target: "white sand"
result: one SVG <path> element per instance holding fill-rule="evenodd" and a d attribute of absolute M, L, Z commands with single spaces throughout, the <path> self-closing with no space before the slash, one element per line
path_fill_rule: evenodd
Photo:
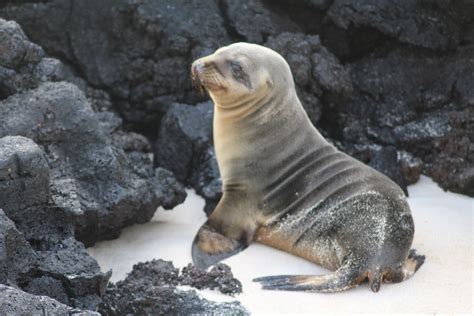
<path fill-rule="evenodd" d="M 371 292 L 367 284 L 346 292 L 335 294 L 323 294 L 292 292 L 268 291 L 261 290 L 258 284 L 251 281 L 254 277 L 279 274 L 317 274 L 326 273 L 324 269 L 304 260 L 274 249 L 255 243 L 243 252 L 225 261 L 231 267 L 234 274 L 243 284 L 244 293 L 236 297 L 253 314 L 278 314 L 361 313 L 426 313 L 473 314 L 473 283 L 474 199 L 462 195 L 444 192 L 429 178 L 423 176 L 417 184 L 409 187 L 410 196 L 409 201 L 415 221 L 416 233 L 413 247 L 426 256 L 426 262 L 410 280 L 397 284 L 383 284 L 379 293 L 375 294 Z M 172 261 L 178 268 L 187 265 L 191 260 L 190 249 L 193 238 L 199 227 L 205 220 L 203 209 L 204 201 L 190 190 L 185 203 L 170 211 L 158 210 L 151 222 L 143 225 L 137 225 L 124 229 L 120 239 L 101 242 L 87 251 L 97 259 L 103 271 L 113 270 L 112 282 L 123 279 L 135 263 L 160 258 Z M 215 300 L 229 300 L 229 298 L 213 291 L 200 291 L 204 297 Z"/>

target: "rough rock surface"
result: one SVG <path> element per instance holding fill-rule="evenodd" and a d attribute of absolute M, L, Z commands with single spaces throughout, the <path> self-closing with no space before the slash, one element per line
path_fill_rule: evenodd
<path fill-rule="evenodd" d="M 454 14 L 452 6 L 454 1 L 413 1 L 407 0 L 397 1 L 396 6 L 391 0 L 364 0 L 360 1 L 340 0 L 335 0 L 332 4 L 328 11 L 328 17 L 339 27 L 343 28 L 367 26 L 376 29 L 386 35 L 397 38 L 400 42 L 437 50 L 445 50 L 454 48 L 460 43 L 460 27 L 456 20 L 456 15 Z"/>
<path fill-rule="evenodd" d="M 300 29 L 297 24 L 287 17 L 280 15 L 266 7 L 260 0 L 224 0 L 219 2 L 223 9 L 222 13 L 224 20 L 228 23 L 227 27 L 227 31 L 231 33 L 230 35 L 244 41 L 261 44 L 265 43 L 269 36 L 274 36 L 284 32 L 298 32 Z"/>
<path fill-rule="evenodd" d="M 0 207 L 5 210 L 0 212 L 0 283 L 20 288 L 28 293 L 48 296 L 68 305 L 80 308 L 94 309 L 100 301 L 110 274 L 102 273 L 96 261 L 86 253 L 83 244 L 74 239 L 74 222 L 71 216 L 57 206 L 49 203 L 49 171 L 44 152 L 30 139 L 19 136 L 7 136 L 0 139 L 0 186 L 1 190 Z"/>
<path fill-rule="evenodd" d="M 195 265 L 190 264 L 182 269 L 181 275 L 179 277 L 179 281 L 181 285 L 188 285 L 199 289 L 203 289 L 207 288 L 212 290 L 217 289 L 224 294 L 231 294 L 229 295 L 237 294 L 242 292 L 242 284 L 238 280 L 234 278 L 229 266 L 219 263 L 211 268 L 210 271 L 203 270 L 194 266 Z"/>
<path fill-rule="evenodd" d="M 435 142 L 435 151 L 437 154 L 434 159 L 431 174 L 434 180 L 438 182 L 445 189 L 474 196 L 474 107 L 471 106 L 463 111 L 451 113 L 449 119 L 452 130 L 446 135 Z"/>
<path fill-rule="evenodd" d="M 20 22 L 34 41 L 41 44 L 48 53 L 61 57 L 74 66 L 91 85 L 107 90 L 125 119 L 139 130 L 152 132 L 158 120 L 172 102 L 196 99 L 188 74 L 191 61 L 214 50 L 223 44 L 230 42 L 224 27 L 224 21 L 216 1 L 190 1 L 114 0 L 94 1 L 55 0 L 46 2 L 4 6 L 0 15 Z M 38 28 L 34 17 L 43 19 L 42 27 Z"/>
<path fill-rule="evenodd" d="M 171 262 L 160 260 L 153 261 L 134 265 L 133 269 L 126 279 L 115 284 L 109 284 L 104 298 L 104 302 L 100 307 L 99 311 L 105 315 L 142 314 L 165 315 L 210 314 L 218 314 L 247 315 L 247 311 L 238 302 L 222 303 L 214 303 L 201 298 L 193 291 L 185 291 L 175 288 L 179 284 L 195 286 L 199 283 L 199 288 L 218 288 L 225 293 L 235 293 L 240 283 L 233 278 L 229 268 L 220 267 L 208 272 L 191 267 L 187 270 L 183 269 L 183 275 L 179 276 L 179 271 Z M 191 271 L 200 275 L 191 276 Z"/>
<path fill-rule="evenodd" d="M 78 239 L 89 245 L 100 239 L 117 237 L 121 228 L 134 223 L 143 223 L 151 218 L 163 199 L 171 197 L 157 194 L 165 189 L 159 187 L 167 182 L 173 182 L 172 174 L 160 172 L 154 173 L 152 167 L 152 158 L 148 155 L 127 155 L 122 148 L 114 146 L 107 131 L 101 128 L 99 121 L 87 101 L 83 93 L 74 85 L 62 82 L 54 83 L 42 83 L 37 89 L 15 95 L 0 102 L 0 136 L 13 135 L 21 135 L 31 138 L 44 148 L 46 160 L 51 168 L 51 200 L 56 206 L 65 210 L 75 221 L 75 231 Z M 184 191 L 179 185 L 175 185 L 174 199 L 174 203 L 167 203 L 170 208 L 184 200 Z M 132 153 L 138 152 L 131 147 Z"/>
<path fill-rule="evenodd" d="M 94 315 L 100 315 L 99 313 L 88 311 L 83 311 L 78 309 L 72 308 L 46 296 L 35 296 L 14 288 L 0 284 L 0 310 L 3 315 L 75 315 L 79 316 Z"/>
<path fill-rule="evenodd" d="M 86 83 L 74 76 L 59 60 L 45 57 L 42 48 L 29 41 L 17 23 L 0 19 L 0 72 L 10 74 L 6 77 L 0 76 L 0 209 L 0 283 L 21 289 L 31 294 L 48 296 L 70 306 L 94 310 L 101 301 L 110 273 L 102 273 L 96 261 L 85 252 L 84 245 L 75 239 L 91 244 L 99 239 L 116 237 L 124 226 L 149 220 L 159 205 L 170 209 L 185 199 L 184 189 L 171 172 L 162 168 L 154 169 L 150 142 L 141 135 L 123 131 L 121 118 L 110 110 L 110 100 L 106 92 L 88 87 Z M 76 81 L 89 96 L 73 84 L 59 81 L 65 79 Z M 87 100 L 92 100 L 97 112 L 93 111 Z M 40 305 L 44 299 L 38 296 L 37 300 Z"/>
<path fill-rule="evenodd" d="M 474 4 L 469 1 L 435 0 L 402 1 L 396 4 L 391 1 L 351 0 L 290 2 L 285 0 L 271 1 L 155 1 L 148 0 L 92 1 L 55 0 L 39 3 L 7 1 L 0 9 L 0 16 L 15 18 L 25 29 L 27 34 L 44 47 L 46 52 L 67 62 L 87 83 L 107 92 L 127 126 L 144 133 L 154 142 L 161 118 L 175 103 L 196 104 L 199 99 L 193 91 L 189 81 L 189 64 L 195 58 L 211 52 L 219 46 L 236 41 L 249 41 L 267 45 L 282 53 L 291 65 L 300 97 L 312 120 L 325 134 L 349 151 L 352 145 L 392 147 L 422 161 L 423 172 L 430 174 L 433 162 L 439 154 L 434 144 L 449 133 L 448 113 L 465 109 L 472 90 L 472 62 L 469 58 L 474 44 Z M 203 193 L 203 187 L 215 187 L 218 183 L 213 176 L 205 180 L 211 186 L 178 178 Z M 435 177 L 446 188 L 466 192 L 464 188 L 454 188 L 455 177 L 450 180 L 446 177 Z M 386 171 L 393 162 L 393 157 L 383 162 Z M 470 169 L 469 162 L 465 162 L 462 173 Z M 187 160 L 200 160 L 189 157 L 190 152 L 183 152 Z M 46 24 L 37 28 L 39 17 Z M 208 156 L 212 157 L 212 146 L 208 146 Z M 411 183 L 416 176 L 403 181 Z"/>
<path fill-rule="evenodd" d="M 264 45 L 279 52 L 287 61 L 291 68 L 297 88 L 297 92 L 300 99 L 312 122 L 316 125 L 321 115 L 321 109 L 322 105 L 320 99 L 325 93 L 342 99 L 352 91 L 352 86 L 351 79 L 348 72 L 335 56 L 322 45 L 319 36 L 311 35 L 305 35 L 301 33 L 283 33 L 276 36 L 271 36 Z"/>
<path fill-rule="evenodd" d="M 202 196 L 206 199 L 206 213 L 210 213 L 222 194 L 220 177 L 214 150 L 212 143 L 212 126 L 213 106 L 211 102 L 205 102 L 194 106 L 183 104 L 172 104 L 163 118 L 155 145 L 155 164 L 172 171 L 176 176 L 178 180 L 195 189 Z"/>
<path fill-rule="evenodd" d="M 184 191 L 170 173 L 153 171 L 153 159 L 150 152 L 151 148 L 144 137 L 119 131 L 122 119 L 110 111 L 94 112 L 83 92 L 74 85 L 62 82 L 50 82 L 51 75 L 35 77 L 36 73 L 56 73 L 61 81 L 66 76 L 59 62 L 54 62 L 41 56 L 31 60 L 24 57 L 33 54 L 28 51 L 43 51 L 26 38 L 18 24 L 0 19 L 0 36 L 5 39 L 1 46 L 3 64 L 13 71 L 19 71 L 24 68 L 30 70 L 28 79 L 33 81 L 35 85 L 29 86 L 18 84 L 20 88 L 7 92 L 6 97 L 13 91 L 17 93 L 0 101 L 0 137 L 11 135 L 21 135 L 32 139 L 44 150 L 47 163 L 51 169 L 51 201 L 58 207 L 66 210 L 76 222 L 75 229 L 77 238 L 87 244 L 91 244 L 99 239 L 116 237 L 122 227 L 138 222 L 147 222 L 160 204 L 170 208 L 184 200 Z M 40 190 L 32 196 L 40 196 L 47 198 L 43 191 L 48 189 L 48 183 L 34 183 L 28 190 Z M 88 98 L 96 100 L 95 105 L 103 109 L 105 101 L 98 101 L 97 90 L 96 94 Z M 49 71 L 38 71 L 48 64 Z M 6 83 L 10 80 L 0 80 Z"/>

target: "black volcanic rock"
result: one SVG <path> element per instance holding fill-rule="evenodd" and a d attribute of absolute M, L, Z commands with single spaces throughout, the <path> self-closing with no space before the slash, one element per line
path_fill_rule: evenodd
<path fill-rule="evenodd" d="M 319 36 L 307 35 L 300 33 L 283 33 L 276 36 L 270 36 L 265 45 L 280 53 L 288 62 L 292 71 L 296 85 L 298 95 L 313 124 L 316 124 L 320 118 L 322 105 L 320 99 L 324 93 L 328 94 L 335 98 L 339 98 L 343 100 L 352 90 L 352 85 L 349 73 L 339 61 L 337 57 L 327 50 L 321 43 Z"/>
<path fill-rule="evenodd" d="M 416 183 L 419 179 L 421 173 L 423 169 L 423 162 L 420 158 L 416 157 L 405 151 L 398 151 L 397 155 L 400 166 L 400 171 L 406 184 L 408 185 Z"/>
<path fill-rule="evenodd" d="M 209 271 L 207 271 L 199 268 L 191 264 L 183 268 L 180 276 L 179 277 L 179 281 L 181 285 L 188 285 L 200 289 L 217 289 L 222 293 L 232 295 L 242 293 L 242 286 L 241 282 L 234 278 L 232 273 L 230 267 L 222 263 L 220 263 L 212 267 Z"/>
<path fill-rule="evenodd" d="M 38 264 L 39 260 L 38 256 L 28 243 L 22 234 L 17 229 L 12 221 L 5 215 L 4 211 L 0 209 L 0 253 L 2 254 L 0 258 L 0 284 L 6 284 L 15 285 L 17 279 L 20 274 L 28 272 L 30 269 Z"/>
<path fill-rule="evenodd" d="M 6 21 L 0 18 L 0 100 L 18 92 L 37 86 L 37 81 L 36 66 L 45 55 L 41 47 L 29 41 L 20 26 L 14 21 Z"/>
<path fill-rule="evenodd" d="M 210 101 L 193 106 L 184 104 L 172 104 L 163 118 L 155 145 L 155 164 L 172 171 L 176 176 L 178 180 L 195 189 L 197 193 L 204 197 L 206 201 L 206 213 L 210 213 L 221 196 L 222 192 L 220 176 L 212 142 L 212 127 L 213 105 Z"/>
<path fill-rule="evenodd" d="M 474 196 L 474 110 L 472 106 L 463 111 L 451 113 L 449 119 L 452 129 L 443 137 L 435 142 L 435 151 L 437 154 L 433 161 L 430 175 L 432 176 L 434 181 L 438 182 L 443 189 Z"/>
<path fill-rule="evenodd" d="M 290 19 L 284 16 L 280 15 L 266 7 L 262 1 L 256 0 L 224 0 L 220 2 L 224 9 L 223 16 L 228 23 L 228 31 L 240 40 L 254 43 L 263 44 L 270 35 L 274 36 L 284 32 L 299 32 L 300 28 Z"/>
<path fill-rule="evenodd" d="M 461 30 L 453 10 L 452 6 L 455 1 L 420 1 L 402 0 L 395 3 L 389 0 L 364 0 L 360 1 L 340 0 L 335 0 L 329 8 L 327 15 L 336 25 L 344 29 L 351 27 L 367 26 L 376 29 L 386 35 L 397 38 L 401 42 L 408 43 L 417 46 L 439 50 L 445 50 L 454 48 L 459 44 L 461 35 Z"/>
<path fill-rule="evenodd" d="M 157 123 L 169 104 L 187 99 L 196 99 L 189 77 L 189 64 L 196 58 L 211 52 L 229 41 L 220 10 L 215 1 L 194 1 L 110 0 L 99 1 L 89 0 L 77 2 L 72 0 L 57 0 L 43 3 L 30 3 L 7 5 L 0 11 L 0 16 L 18 21 L 33 40 L 42 46 L 48 53 L 62 58 L 74 65 L 76 70 L 92 85 L 106 90 L 115 101 L 115 105 L 127 121 L 140 130 L 149 130 Z M 41 27 L 36 26 L 36 19 L 44 20 Z"/>
<path fill-rule="evenodd" d="M 67 62 L 69 70 L 54 66 L 55 61 L 34 61 L 42 66 L 29 66 L 26 74 L 35 73 L 30 69 L 37 68 L 50 80 L 66 79 L 85 86 L 86 95 L 95 108 L 117 109 L 126 126 L 145 133 L 154 144 L 162 117 L 174 103 L 195 104 L 200 100 L 193 91 L 189 79 L 189 66 L 194 59 L 230 42 L 245 40 L 264 44 L 279 51 L 288 61 L 294 74 L 298 94 L 312 121 L 328 136 L 348 148 L 357 144 L 392 146 L 422 160 L 425 174 L 429 172 L 437 153 L 432 142 L 449 134 L 447 113 L 463 110 L 472 100 L 472 67 L 471 63 L 474 5 L 469 1 L 438 0 L 430 1 L 351 1 L 347 0 L 290 2 L 286 1 L 183 1 L 119 0 L 91 1 L 54 0 L 34 2 L 8 1 L 0 7 L 0 16 L 14 18 L 24 27 L 27 34 L 44 47 L 46 52 Z M 178 160 L 184 167 L 175 168 L 178 178 L 204 195 L 219 196 L 218 183 L 214 174 L 213 149 L 183 152 Z M 20 78 L 19 89 L 3 89 L 4 96 L 37 85 Z M 108 114 L 103 114 L 110 129 L 117 125 Z M 190 172 L 201 160 L 204 172 Z M 70 71 L 82 77 L 86 82 L 71 78 Z M 185 141 L 179 137 L 173 137 L 179 148 Z M 15 81 L 8 80 L 4 85 L 10 85 Z M 41 27 L 36 26 L 41 19 Z"/>
<path fill-rule="evenodd" d="M 172 171 L 180 181 L 185 182 L 191 171 L 190 169 L 196 147 L 209 147 L 212 142 L 212 126 L 213 106 L 211 102 L 207 102 L 194 106 L 183 104 L 173 104 L 169 109 L 163 118 L 155 147 L 155 164 Z"/>
<path fill-rule="evenodd" d="M 130 157 L 121 148 L 113 146 L 109 135 L 102 129 L 96 116 L 82 93 L 76 86 L 65 83 L 44 83 L 34 90 L 13 96 L 1 102 L 0 111 L 0 136 L 11 135 L 22 135 L 33 139 L 44 148 L 46 158 L 51 169 L 51 198 L 55 205 L 67 211 L 75 221 L 76 236 L 88 245 L 99 239 L 117 237 L 121 228 L 132 223 L 148 221 L 153 215 L 160 202 L 155 190 L 155 185 L 160 185 L 161 180 L 170 182 L 174 180 L 157 179 L 153 173 L 151 158 L 144 162 L 148 165 L 148 173 L 140 173 Z M 170 207 L 179 203 L 184 199 L 183 189 L 177 187 L 174 203 L 167 202 Z M 166 178 L 173 177 L 168 174 Z"/>
<path fill-rule="evenodd" d="M 185 291 L 177 289 L 176 285 L 181 281 L 188 285 L 193 282 L 200 283 L 201 287 L 213 288 L 217 278 L 221 280 L 219 287 L 225 291 L 227 289 L 223 284 L 233 277 L 231 272 L 222 270 L 207 273 L 202 270 L 199 276 L 187 273 L 179 278 L 178 274 L 179 270 L 175 268 L 171 262 L 160 260 L 153 261 L 134 265 L 133 269 L 126 279 L 115 284 L 110 284 L 104 297 L 104 301 L 99 310 L 102 314 L 107 315 L 140 314 L 169 315 L 202 314 L 247 315 L 248 313 L 239 302 L 216 303 L 200 298 L 195 291 Z M 204 281 L 206 274 L 213 275 Z"/>
<path fill-rule="evenodd" d="M 401 172 L 400 166 L 398 162 L 398 154 L 396 148 L 393 146 L 386 146 L 377 149 L 379 150 L 375 150 L 372 156 L 368 165 L 386 175 L 390 178 L 402 188 L 406 195 L 408 195 L 407 186 L 406 182 Z"/>
<path fill-rule="evenodd" d="M 37 296 L 29 294 L 18 289 L 0 284 L 0 311 L 6 315 L 75 315 L 79 316 L 94 315 L 100 315 L 99 313 L 88 311 L 83 311 L 78 309 L 72 308 L 46 296 Z"/>
<path fill-rule="evenodd" d="M 49 190 L 50 174 L 44 153 L 32 140 L 19 136 L 0 137 L 0 185 L 3 189 L 0 198 L 0 207 L 6 212 L 0 211 L 0 248 L 1 252 L 0 273 L 0 283 L 15 286 L 35 295 L 46 295 L 71 306 L 88 309 L 93 309 L 101 302 L 101 298 L 110 274 L 102 274 L 96 261 L 85 252 L 83 245 L 74 239 L 74 223 L 70 215 L 49 202 L 50 194 Z"/>
<path fill-rule="evenodd" d="M 49 183 L 50 171 L 44 154 L 40 147 L 30 139 L 24 137 L 14 136 L 8 136 L 0 139 L 0 199 L 1 207 L 10 210 L 19 210 L 24 209 L 30 206 L 45 204 L 49 198 Z"/>
<path fill-rule="evenodd" d="M 95 309 L 100 302 L 111 273 L 102 273 L 96 261 L 86 253 L 84 246 L 76 238 L 90 245 L 99 239 L 115 237 L 125 225 L 149 220 L 159 205 L 170 209 L 185 199 L 184 189 L 170 171 L 160 168 L 154 169 L 150 143 L 144 136 L 125 132 L 121 127 L 123 120 L 110 110 L 110 100 L 107 93 L 97 89 L 92 89 L 78 79 L 58 60 L 44 57 L 42 49 L 28 41 L 18 24 L 0 19 L 0 64 L 17 75 L 14 87 L 8 78 L 0 78 L 0 86 L 12 88 L 2 90 L 0 101 L 0 206 L 3 210 L 0 215 L 0 283 L 14 286 L 32 294 L 49 296 L 64 304 L 83 309 Z M 76 80 L 88 94 L 88 98 L 73 84 L 59 81 L 64 79 Z M 93 111 L 87 100 L 93 100 L 97 112 Z M 35 301 L 41 305 L 44 299 L 38 296 Z"/>
<path fill-rule="evenodd" d="M 384 146 L 372 144 L 373 145 L 359 144 L 352 144 L 344 148 L 340 143 L 336 143 L 336 146 L 353 157 L 366 164 L 389 177 L 393 181 L 400 186 L 400 187 L 408 197 L 407 185 L 407 181 L 401 167 L 404 161 L 407 164 L 413 162 L 406 159 L 409 159 L 405 156 L 403 161 L 395 146 Z M 410 166 L 404 165 L 405 169 L 404 169 L 407 173 L 411 172 L 410 177 L 419 177 L 419 173 L 421 172 L 421 168 L 417 171 L 416 166 L 408 165 Z M 407 156 L 410 154 L 406 153 L 404 154 Z"/>

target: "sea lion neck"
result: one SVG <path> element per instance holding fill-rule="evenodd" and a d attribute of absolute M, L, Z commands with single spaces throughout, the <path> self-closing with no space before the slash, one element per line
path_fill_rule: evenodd
<path fill-rule="evenodd" d="M 228 186 L 246 188 L 247 192 L 259 193 L 266 185 L 265 181 L 272 178 L 272 170 L 277 168 L 278 161 L 266 157 L 271 153 L 277 153 L 283 159 L 287 159 L 286 155 L 292 155 L 291 151 L 282 151 L 281 148 L 291 148 L 294 143 L 293 134 L 297 132 L 300 128 L 304 128 L 309 134 L 317 133 L 310 125 L 309 120 L 300 103 L 295 93 L 280 93 L 268 94 L 260 100 L 253 110 L 249 110 L 249 106 L 224 110 L 216 106 L 214 114 L 214 142 L 218 164 L 224 188 Z M 253 169 L 256 169 L 264 181 L 254 181 L 256 174 Z M 306 142 L 309 147 L 312 143 L 312 138 Z M 275 138 L 276 135 L 282 135 L 277 142 Z M 290 129 L 281 129 L 282 125 Z"/>

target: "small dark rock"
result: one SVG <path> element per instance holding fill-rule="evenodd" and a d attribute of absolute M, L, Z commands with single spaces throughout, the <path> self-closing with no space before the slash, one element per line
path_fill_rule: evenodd
<path fill-rule="evenodd" d="M 341 146 L 341 144 L 337 143 L 338 147 L 343 151 L 380 172 L 387 176 L 393 181 L 408 195 L 407 185 L 401 172 L 400 165 L 398 162 L 398 156 L 396 148 L 393 146 L 383 146 L 372 144 L 373 145 L 358 144 L 348 147 Z"/>
<path fill-rule="evenodd" d="M 160 166 L 172 171 L 180 181 L 185 182 L 191 171 L 193 156 L 198 156 L 201 151 L 209 146 L 212 141 L 212 124 L 213 106 L 211 102 L 206 102 L 194 106 L 183 104 L 176 104 L 172 105 L 164 117 L 162 121 L 157 140 L 155 144 L 155 165 Z"/>
<path fill-rule="evenodd" d="M 409 153 L 405 151 L 398 151 L 398 161 L 400 165 L 400 170 L 405 181 L 407 185 L 413 184 L 417 182 L 423 169 L 423 163 L 421 159 L 417 157 L 415 157 Z"/>
<path fill-rule="evenodd" d="M 403 176 L 402 175 L 398 162 L 397 149 L 393 146 L 387 146 L 385 147 L 381 147 L 376 150 L 372 152 L 372 156 L 368 165 L 377 170 L 381 172 L 387 176 L 400 186 L 408 197 L 407 185 Z"/>
<path fill-rule="evenodd" d="M 125 280 L 117 282 L 116 284 L 109 284 L 104 299 L 104 303 L 99 307 L 99 312 L 106 315 L 139 314 L 170 315 L 197 314 L 218 314 L 247 315 L 248 313 L 238 302 L 222 303 L 216 303 L 208 301 L 199 297 L 195 291 L 185 291 L 179 290 L 175 287 L 181 279 L 178 275 L 178 271 L 171 262 L 160 260 L 153 260 L 152 262 L 140 263 L 134 266 L 132 271 Z M 229 271 L 222 271 L 215 274 L 226 276 L 231 272 Z"/>
<path fill-rule="evenodd" d="M 156 260 L 153 260 L 149 262 L 135 264 L 132 270 L 124 281 L 119 281 L 117 285 L 125 283 L 133 284 L 137 286 L 163 286 L 167 285 L 172 286 L 178 284 L 179 269 L 174 267 L 173 263 L 170 261 L 166 261 L 160 259 Z"/>
<path fill-rule="evenodd" d="M 471 107 L 459 112 L 451 113 L 449 120 L 452 127 L 451 131 L 445 136 L 435 142 L 435 149 L 436 155 L 432 165 L 431 174 L 433 178 L 443 189 L 474 196 L 474 109 Z"/>
<path fill-rule="evenodd" d="M 200 289 L 205 289 L 207 288 L 212 290 L 216 289 L 225 294 L 236 295 L 234 294 L 242 293 L 242 286 L 241 282 L 234 278 L 229 266 L 222 263 L 220 263 L 212 267 L 210 271 L 208 271 L 198 268 L 191 264 L 183 268 L 179 277 L 179 281 L 181 285 L 188 285 Z"/>

